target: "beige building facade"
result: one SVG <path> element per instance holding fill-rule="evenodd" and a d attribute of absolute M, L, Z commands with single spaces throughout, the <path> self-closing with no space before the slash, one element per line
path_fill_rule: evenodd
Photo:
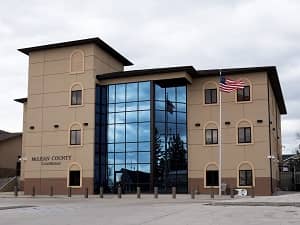
<path fill-rule="evenodd" d="M 24 104 L 21 178 L 25 194 L 30 194 L 33 186 L 38 194 L 49 194 L 51 188 L 55 194 L 66 194 L 70 186 L 74 193 L 81 194 L 87 188 L 90 193 L 97 193 L 102 186 L 106 192 L 114 192 L 119 185 L 126 192 L 135 192 L 138 186 L 145 192 L 152 192 L 154 187 L 158 186 L 161 193 L 168 193 L 172 186 L 176 186 L 178 191 L 184 193 L 196 189 L 201 193 L 207 193 L 218 188 L 219 142 L 220 127 L 219 114 L 219 70 L 196 70 L 190 66 L 124 71 L 124 67 L 133 64 L 97 37 L 88 39 L 20 49 L 21 52 L 29 56 L 28 97 L 16 100 Z M 254 188 L 258 195 L 269 195 L 276 191 L 279 178 L 278 163 L 281 157 L 281 140 L 280 117 L 286 110 L 276 69 L 275 67 L 253 67 L 249 68 L 222 69 L 222 74 L 231 79 L 242 79 L 246 85 L 242 92 L 222 93 L 222 119 L 221 123 L 222 145 L 222 182 L 229 188 Z"/>

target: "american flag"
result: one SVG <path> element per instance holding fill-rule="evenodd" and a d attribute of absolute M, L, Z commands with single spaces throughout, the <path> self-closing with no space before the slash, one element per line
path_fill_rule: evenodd
<path fill-rule="evenodd" d="M 221 91 L 229 93 L 234 91 L 238 89 L 243 89 L 245 84 L 243 81 L 239 80 L 234 80 L 228 79 L 225 77 L 221 75 L 220 78 L 219 86 L 220 90 Z"/>

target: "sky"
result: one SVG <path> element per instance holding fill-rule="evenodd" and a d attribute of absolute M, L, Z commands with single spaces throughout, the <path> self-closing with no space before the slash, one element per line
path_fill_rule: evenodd
<path fill-rule="evenodd" d="M 199 0 L 174 0 L 170 1 L 162 0 L 128 0 L 124 1 L 109 0 L 83 1 L 73 0 L 65 1 L 11 0 L 1 2 L 0 13 L 0 68 L 2 72 L 0 76 L 0 129 L 12 132 L 22 131 L 22 105 L 13 101 L 13 99 L 27 96 L 28 63 L 28 57 L 16 50 L 20 48 L 92 37 L 99 37 L 136 64 L 126 69 L 132 69 L 187 65 L 192 65 L 197 69 L 209 69 L 235 67 L 268 66 L 273 65 L 277 67 L 280 81 L 286 103 L 288 114 L 282 117 L 282 124 L 283 146 L 284 153 L 290 153 L 296 150 L 300 141 L 296 137 L 296 133 L 300 131 L 300 117 L 298 101 L 300 94 L 300 89 L 298 85 L 300 70 L 300 0 L 213 0 L 209 1 Z"/>

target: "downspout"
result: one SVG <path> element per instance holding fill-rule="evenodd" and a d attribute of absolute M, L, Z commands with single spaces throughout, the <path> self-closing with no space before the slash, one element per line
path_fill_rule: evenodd
<path fill-rule="evenodd" d="M 270 184 L 271 196 L 273 193 L 273 189 L 272 172 L 272 160 L 271 155 L 272 157 L 271 142 L 271 127 L 272 121 L 270 119 L 270 100 L 269 83 L 269 79 L 267 80 L 268 84 L 267 82 L 268 98 L 268 109 L 269 125 L 269 155 L 270 159 L 269 157 L 270 163 L 269 162 L 270 166 Z"/>

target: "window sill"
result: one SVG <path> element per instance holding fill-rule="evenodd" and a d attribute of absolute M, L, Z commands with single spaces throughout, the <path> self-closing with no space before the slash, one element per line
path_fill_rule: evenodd
<path fill-rule="evenodd" d="M 69 104 L 69 108 L 73 108 L 82 107 L 84 106 L 84 104 L 78 105 L 73 105 Z"/>
<path fill-rule="evenodd" d="M 82 148 L 83 147 L 82 143 L 81 145 L 70 145 L 69 143 L 68 147 L 71 148 Z"/>
<path fill-rule="evenodd" d="M 219 188 L 219 186 L 204 186 L 204 188 L 208 189 L 213 188 Z"/>
<path fill-rule="evenodd" d="M 220 145 L 218 144 L 205 144 L 202 146 L 207 147 L 215 147 Z"/>
<path fill-rule="evenodd" d="M 81 74 L 85 72 L 84 70 L 82 71 L 77 71 L 69 72 L 70 75 L 79 74 Z"/>
<path fill-rule="evenodd" d="M 252 188 L 256 186 L 242 186 L 238 185 L 237 188 L 239 189 Z"/>
<path fill-rule="evenodd" d="M 236 99 L 236 103 L 239 104 L 243 104 L 252 103 L 252 100 L 246 101 L 237 101 Z"/>
<path fill-rule="evenodd" d="M 237 146 L 242 146 L 253 145 L 255 143 L 251 142 L 249 143 L 236 143 Z"/>
<path fill-rule="evenodd" d="M 205 104 L 204 102 L 203 106 L 218 106 L 219 104 L 219 103 Z"/>
<path fill-rule="evenodd" d="M 69 186 L 68 184 L 67 188 L 71 188 L 78 189 L 82 188 L 81 184 L 80 186 Z"/>

